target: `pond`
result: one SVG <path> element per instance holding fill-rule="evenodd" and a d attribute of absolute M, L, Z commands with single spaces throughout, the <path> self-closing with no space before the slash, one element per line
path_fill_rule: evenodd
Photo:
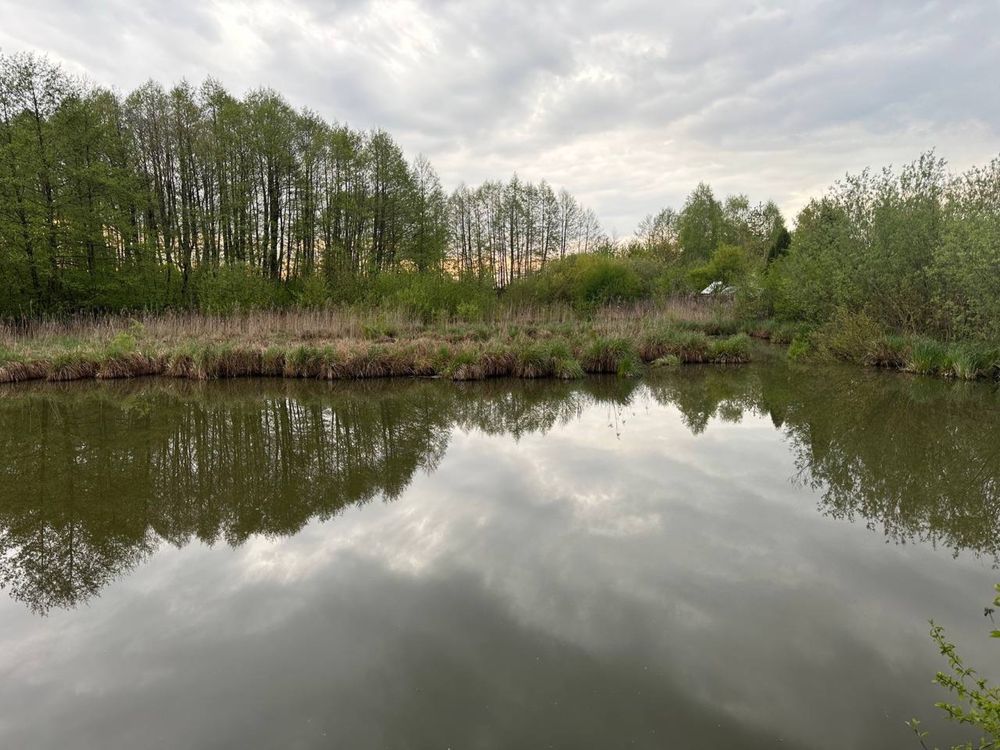
<path fill-rule="evenodd" d="M 930 681 L 944 663 L 927 634 L 930 617 L 943 624 L 968 661 L 997 678 L 997 650 L 983 611 L 1000 576 L 1000 399 L 995 388 L 850 369 L 799 370 L 775 360 L 740 368 L 682 367 L 637 380 L 592 378 L 577 382 L 507 381 L 461 384 L 422 380 L 321 383 L 276 380 L 197 383 L 164 380 L 9 387 L 0 396 L 0 746 L 42 748 L 613 748 L 878 748 L 918 746 L 903 721 L 919 715 L 941 745 L 961 737 L 935 716 L 944 691 Z"/>

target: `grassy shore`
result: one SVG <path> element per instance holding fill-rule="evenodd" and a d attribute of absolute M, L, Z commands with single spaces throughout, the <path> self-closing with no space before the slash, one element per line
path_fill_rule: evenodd
<path fill-rule="evenodd" d="M 700 363 L 738 364 L 750 361 L 750 337 L 737 331 L 715 310 L 681 302 L 673 304 L 610 308 L 586 317 L 563 307 L 500 309 L 487 319 L 471 322 L 450 318 L 425 323 L 403 310 L 334 309 L 313 311 L 259 312 L 223 317 L 188 314 L 46 321 L 0 327 L 0 381 L 107 379 L 157 375 L 196 379 L 260 376 L 325 379 L 418 376 L 471 380 L 505 376 L 575 378 L 591 373 L 639 374 L 644 367 Z"/>
<path fill-rule="evenodd" d="M 771 321 L 756 321 L 739 327 L 753 337 L 765 339 L 778 344 L 788 345 L 788 355 L 791 360 L 818 362 L 836 360 L 863 366 L 958 380 L 1000 380 L 1000 344 L 995 342 L 967 340 L 941 341 L 922 335 L 887 331 L 864 314 L 842 311 L 829 322 L 819 327 Z"/>
<path fill-rule="evenodd" d="M 453 316 L 427 321 L 404 309 L 340 308 L 317 310 L 263 311 L 224 316 L 184 313 L 39 321 L 0 325 L 0 383 L 40 380 L 112 379 L 155 375 L 196 379 L 260 376 L 326 379 L 418 376 L 473 380 L 496 377 L 577 378 L 589 373 L 638 374 L 645 368 L 694 363 L 742 364 L 752 359 L 751 337 L 787 347 L 790 360 L 820 363 L 833 360 L 924 375 L 967 380 L 1000 380 L 1000 344 L 966 341 L 942 342 L 919 336 L 886 332 L 863 315 L 844 313 L 821 327 L 770 320 L 739 321 L 728 307 L 678 300 L 604 308 L 586 315 L 568 306 L 501 306 L 482 319 L 466 320 Z"/>

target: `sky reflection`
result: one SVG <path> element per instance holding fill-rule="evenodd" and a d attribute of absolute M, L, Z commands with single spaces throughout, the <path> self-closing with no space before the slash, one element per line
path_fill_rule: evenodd
<path fill-rule="evenodd" d="M 825 489 L 805 482 L 789 428 L 757 408 L 708 418 L 702 431 L 692 433 L 679 402 L 654 398 L 655 387 L 632 385 L 623 404 L 592 398 L 572 417 L 512 436 L 492 419 L 477 426 L 461 415 L 449 417 L 433 461 L 414 472 L 398 494 L 312 516 L 294 535 L 254 531 L 235 547 L 220 539 L 159 543 L 146 559 L 74 608 L 51 608 L 43 618 L 11 597 L 0 600 L 0 743 L 12 747 L 609 747 L 630 746 L 847 748 L 901 745 L 910 740 L 903 721 L 916 714 L 930 718 L 939 693 L 929 682 L 940 662 L 926 634 L 929 616 L 943 622 L 973 663 L 990 664 L 981 607 L 998 575 L 989 556 L 895 538 L 823 513 Z M 364 398 L 384 408 L 387 396 L 376 390 Z"/>

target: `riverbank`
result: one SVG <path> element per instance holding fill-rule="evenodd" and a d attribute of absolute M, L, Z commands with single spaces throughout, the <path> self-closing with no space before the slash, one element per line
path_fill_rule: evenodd
<path fill-rule="evenodd" d="M 788 358 L 793 361 L 820 363 L 831 361 L 840 361 L 860 366 L 949 379 L 972 381 L 981 380 L 1000 381 L 1000 343 L 969 340 L 942 341 L 926 336 L 888 331 L 863 314 L 841 311 L 830 322 L 818 327 L 811 327 L 805 324 L 770 321 L 753 321 L 738 326 L 753 337 L 788 346 Z"/>
<path fill-rule="evenodd" d="M 513 305 L 469 321 L 453 315 L 429 321 L 404 308 L 332 308 L 317 310 L 260 311 L 223 316 L 188 313 L 35 321 L 0 326 L 0 384 L 36 380 L 60 381 L 161 376 L 202 380 L 253 376 L 328 379 L 391 377 L 441 377 L 457 380 L 477 380 L 496 377 L 575 378 L 590 374 L 638 375 L 644 368 L 697 363 L 742 364 L 754 358 L 750 339 L 765 340 L 786 350 L 789 360 L 820 365 L 834 361 L 935 377 L 966 380 L 1000 380 L 1000 345 L 967 341 L 943 342 L 921 336 L 889 333 L 862 315 L 844 313 L 822 326 L 770 320 L 739 320 L 729 306 L 677 301 L 608 307 L 584 315 L 571 307 Z"/>
<path fill-rule="evenodd" d="M 718 313 L 692 305 L 676 304 L 653 307 L 610 308 L 584 318 L 568 308 L 553 307 L 504 311 L 488 320 L 473 322 L 452 319 L 424 322 L 401 310 L 340 310 L 261 312 L 222 317 L 186 314 L 130 318 L 122 317 L 38 323 L 4 328 L 0 334 L 0 383 L 125 378 L 156 375 L 204 380 L 254 376 L 329 379 L 418 376 L 470 380 L 498 377 L 541 378 L 575 378 L 592 373 L 639 374 L 644 367 L 697 363 L 740 364 L 751 360 L 750 338 L 745 334 L 722 330 Z"/>

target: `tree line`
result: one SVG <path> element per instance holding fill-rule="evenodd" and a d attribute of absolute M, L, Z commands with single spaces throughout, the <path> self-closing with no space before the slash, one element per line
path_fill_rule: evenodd
<path fill-rule="evenodd" d="M 400 270 L 468 275 L 481 283 L 502 286 L 545 266 L 548 260 L 597 246 L 603 236 L 597 217 L 566 192 L 516 178 L 446 193 L 431 164 L 422 156 L 410 161 L 385 130 L 361 132 L 291 107 L 278 92 L 262 88 L 237 99 L 213 79 L 196 88 L 185 81 L 169 89 L 151 81 L 125 96 L 72 78 L 46 59 L 28 53 L 0 57 L 0 314 L 196 305 L 215 285 L 248 277 L 291 287 L 311 279 L 328 285 Z"/>
<path fill-rule="evenodd" d="M 887 330 L 926 334 L 942 339 L 987 339 L 1000 342 L 1000 158 L 957 174 L 949 173 L 945 161 L 931 152 L 898 169 L 866 170 L 836 183 L 824 197 L 812 201 L 799 213 L 792 250 L 768 274 L 760 277 L 757 308 L 781 317 L 818 323 L 830 320 L 840 311 L 849 311 Z"/>
<path fill-rule="evenodd" d="M 610 257 L 573 257 L 556 272 L 541 274 L 516 285 L 517 291 L 538 302 L 551 298 L 588 303 L 698 293 L 715 280 L 733 288 L 735 316 L 749 320 L 791 322 L 840 334 L 848 327 L 857 331 L 856 341 L 844 341 L 840 348 L 866 350 L 880 337 L 903 334 L 951 342 L 1000 342 L 1000 159 L 954 174 L 945 161 L 931 151 L 900 167 L 849 174 L 800 210 L 791 232 L 774 202 L 752 203 L 745 194 L 718 198 L 707 184 L 699 184 L 678 211 L 668 207 L 643 219 L 634 237 L 610 247 Z M 986 370 L 1000 362 L 994 349 L 984 350 Z M 877 354 L 858 350 L 861 359 Z"/>
<path fill-rule="evenodd" d="M 715 281 L 735 288 L 739 314 L 821 325 L 847 310 L 883 329 L 950 339 L 1000 339 L 1000 160 L 955 175 L 932 152 L 899 169 L 849 175 L 799 212 L 792 232 L 774 202 L 755 203 L 742 194 L 719 198 L 708 184 L 699 184 L 679 209 L 667 208 L 644 218 L 631 238 L 610 240 L 594 214 L 566 191 L 514 178 L 445 191 L 431 164 L 421 156 L 409 161 L 387 132 L 361 132 L 291 107 L 278 93 L 262 88 L 237 99 L 215 81 L 166 89 L 151 81 L 126 96 L 73 79 L 43 57 L 0 54 L 0 316 L 183 307 L 210 310 L 376 300 L 411 306 L 422 315 L 486 308 L 501 288 L 513 299 L 588 305 L 699 292 Z"/>

